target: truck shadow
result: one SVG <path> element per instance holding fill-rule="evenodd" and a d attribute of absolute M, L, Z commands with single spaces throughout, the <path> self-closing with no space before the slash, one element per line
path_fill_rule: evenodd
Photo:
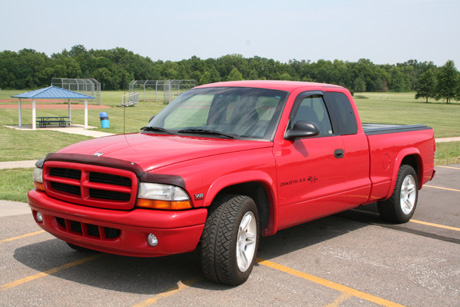
<path fill-rule="evenodd" d="M 278 231 L 276 235 L 264 238 L 260 242 L 258 253 L 258 257 L 268 260 L 319 244 L 327 244 L 327 241 L 331 240 L 368 226 L 368 225 L 377 221 L 381 222 L 380 217 L 371 209 L 369 214 L 358 211 L 351 210 L 331 216 L 316 220 L 283 230 Z"/>
<path fill-rule="evenodd" d="M 155 258 L 141 258 L 127 257 L 108 254 L 102 254 L 99 258 L 53 273 L 53 276 L 73 282 L 98 288 L 129 293 L 155 295 L 175 288 L 181 282 L 200 289 L 224 291 L 232 288 L 206 281 L 201 275 L 199 247 L 195 252 L 186 254 Z M 261 238 L 258 253 L 258 257 L 268 260 L 310 247 L 317 244 L 327 244 L 327 241 L 360 229 L 369 225 L 375 217 L 368 215 L 369 222 L 355 220 L 335 215 L 279 231 L 275 236 Z M 62 241 L 57 238 L 17 248 L 14 253 L 14 258 L 19 262 L 40 272 L 44 272 L 94 255 L 98 252 L 78 252 L 73 250 Z M 361 212 L 347 211 L 347 215 L 359 215 L 362 220 Z M 190 284 L 190 280 L 196 281 Z"/>

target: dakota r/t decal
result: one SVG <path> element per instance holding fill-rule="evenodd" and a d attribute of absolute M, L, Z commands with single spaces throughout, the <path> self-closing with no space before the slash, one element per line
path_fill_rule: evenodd
<path fill-rule="evenodd" d="M 288 185 L 290 185 L 302 183 L 306 182 L 315 183 L 319 180 L 318 179 L 316 176 L 309 176 L 308 178 L 304 178 L 296 179 L 284 182 L 281 183 L 280 186 L 281 187 Z"/>

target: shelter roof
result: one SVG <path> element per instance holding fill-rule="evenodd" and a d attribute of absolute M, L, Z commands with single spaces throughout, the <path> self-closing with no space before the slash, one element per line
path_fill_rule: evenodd
<path fill-rule="evenodd" d="M 90 96 L 82 94 L 65 89 L 53 86 L 48 87 L 20 94 L 12 96 L 10 97 L 14 98 L 37 99 L 95 99 L 95 97 Z"/>

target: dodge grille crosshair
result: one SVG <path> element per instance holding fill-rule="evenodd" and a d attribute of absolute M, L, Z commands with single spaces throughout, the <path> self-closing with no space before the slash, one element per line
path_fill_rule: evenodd
<path fill-rule="evenodd" d="M 136 200 L 138 181 L 136 175 L 132 172 L 115 168 L 106 167 L 84 164 L 55 161 L 47 161 L 44 166 L 43 173 L 43 177 L 46 193 L 51 197 L 68 202 L 87 206 L 110 209 L 128 210 L 133 208 Z"/>

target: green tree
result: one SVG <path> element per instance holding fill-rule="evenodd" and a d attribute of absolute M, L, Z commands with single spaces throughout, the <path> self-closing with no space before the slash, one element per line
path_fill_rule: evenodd
<path fill-rule="evenodd" d="M 93 50 L 89 51 L 87 51 L 85 47 L 81 45 L 74 45 L 68 52 L 65 50 L 62 52 L 63 54 L 68 53 L 70 57 L 76 61 L 79 64 L 82 75 L 81 77 L 86 78 L 91 78 L 90 73 L 92 72 L 96 69 L 94 61 L 95 56 Z M 61 76 L 56 76 L 59 77 Z"/>
<path fill-rule="evenodd" d="M 211 83 L 211 73 L 208 71 L 206 71 L 202 76 L 200 80 L 199 79 L 199 84 L 206 84 Z"/>
<path fill-rule="evenodd" d="M 52 77 L 83 78 L 95 78 L 102 82 L 105 90 L 126 89 L 130 80 L 194 79 L 201 84 L 229 80 L 257 80 L 274 79 L 312 81 L 336 84 L 346 87 L 353 91 L 404 91 L 415 90 L 415 83 L 420 80 L 417 90 L 422 97 L 429 97 L 422 93 L 425 81 L 420 75 L 431 69 L 435 76 L 440 69 L 431 62 L 420 62 L 413 60 L 396 64 L 376 65 L 368 59 L 361 59 L 355 62 L 320 60 L 316 62 L 292 59 L 287 63 L 282 63 L 273 59 L 258 57 L 246 58 L 239 54 L 226 55 L 219 58 L 201 59 L 195 56 L 179 61 L 153 61 L 148 57 L 141 56 L 123 48 L 118 47 L 108 50 L 87 50 L 83 45 L 75 45 L 69 51 L 65 50 L 50 57 L 30 49 L 24 49 L 18 52 L 0 51 L 0 88 L 11 88 L 22 89 L 48 85 Z M 460 88 L 457 84 L 460 77 L 452 62 L 448 62 L 439 76 L 436 98 L 456 99 L 460 100 Z"/>
<path fill-rule="evenodd" d="M 415 98 L 417 99 L 421 98 L 425 98 L 427 103 L 428 103 L 428 99 L 431 97 L 435 97 L 435 92 L 437 83 L 435 74 L 434 74 L 433 70 L 430 69 L 425 72 L 421 74 L 415 86 L 416 92 Z"/>
<path fill-rule="evenodd" d="M 102 67 L 103 68 L 99 68 L 93 73 L 93 77 L 98 80 L 101 84 L 102 86 L 102 90 L 118 90 L 119 88 L 120 80 L 119 80 L 117 75 L 114 74 L 106 68 Z"/>
<path fill-rule="evenodd" d="M 436 100 L 441 100 L 439 99 L 445 98 L 448 104 L 452 98 L 457 98 L 459 95 L 459 73 L 457 70 L 453 61 L 449 59 L 445 65 L 440 68 L 437 79 L 438 82 L 437 87 Z"/>
<path fill-rule="evenodd" d="M 17 87 L 17 78 L 18 60 L 18 56 L 16 52 L 8 51 L 0 52 L 0 88 L 16 88 L 20 89 L 20 87 Z"/>
<path fill-rule="evenodd" d="M 362 92 L 366 91 L 366 83 L 364 79 L 364 77 L 360 76 L 354 80 L 353 87 L 353 91 L 356 92 Z"/>
<path fill-rule="evenodd" d="M 229 75 L 227 77 L 227 81 L 235 81 L 244 80 L 242 75 L 236 67 L 229 73 Z"/>
<path fill-rule="evenodd" d="M 175 78 L 179 80 L 185 80 L 190 79 L 189 75 L 187 71 L 188 65 L 185 63 L 181 64 L 183 65 L 179 65 Z"/>
<path fill-rule="evenodd" d="M 403 73 L 399 67 L 393 67 L 392 71 L 391 72 L 391 78 L 390 87 L 393 91 L 398 92 L 405 92 L 410 91 L 410 83 L 408 80 L 408 76 Z"/>
<path fill-rule="evenodd" d="M 373 63 L 368 59 L 359 59 L 358 62 L 349 64 L 349 69 L 351 69 L 354 80 L 353 83 L 356 92 L 362 91 L 356 88 L 356 84 L 362 86 L 361 77 L 365 84 L 365 91 L 376 91 L 376 80 L 384 73 L 383 69 Z M 357 79 L 360 79 L 358 84 L 356 82 Z"/>
<path fill-rule="evenodd" d="M 210 68 L 211 79 L 210 77 L 210 82 L 220 82 L 221 80 L 221 78 L 218 71 L 217 70 L 213 65 L 211 69 Z"/>
<path fill-rule="evenodd" d="M 251 69 L 249 73 L 249 80 L 257 80 L 259 79 L 257 71 L 255 69 Z"/>
<path fill-rule="evenodd" d="M 49 67 L 53 69 L 53 77 L 58 78 L 81 78 L 82 74 L 80 66 L 76 58 L 70 56 L 70 54 L 65 50 L 60 54 L 53 54 L 51 57 L 51 67 Z"/>
<path fill-rule="evenodd" d="M 289 73 L 286 72 L 284 73 L 280 76 L 280 80 L 292 80 L 292 78 Z"/>
<path fill-rule="evenodd" d="M 21 49 L 18 54 L 18 69 L 16 74 L 17 78 L 21 80 L 23 88 L 34 88 L 43 86 L 48 85 L 51 77 L 44 73 L 46 68 L 49 63 L 49 58 L 43 53 L 39 53 L 34 50 L 30 49 Z"/>

